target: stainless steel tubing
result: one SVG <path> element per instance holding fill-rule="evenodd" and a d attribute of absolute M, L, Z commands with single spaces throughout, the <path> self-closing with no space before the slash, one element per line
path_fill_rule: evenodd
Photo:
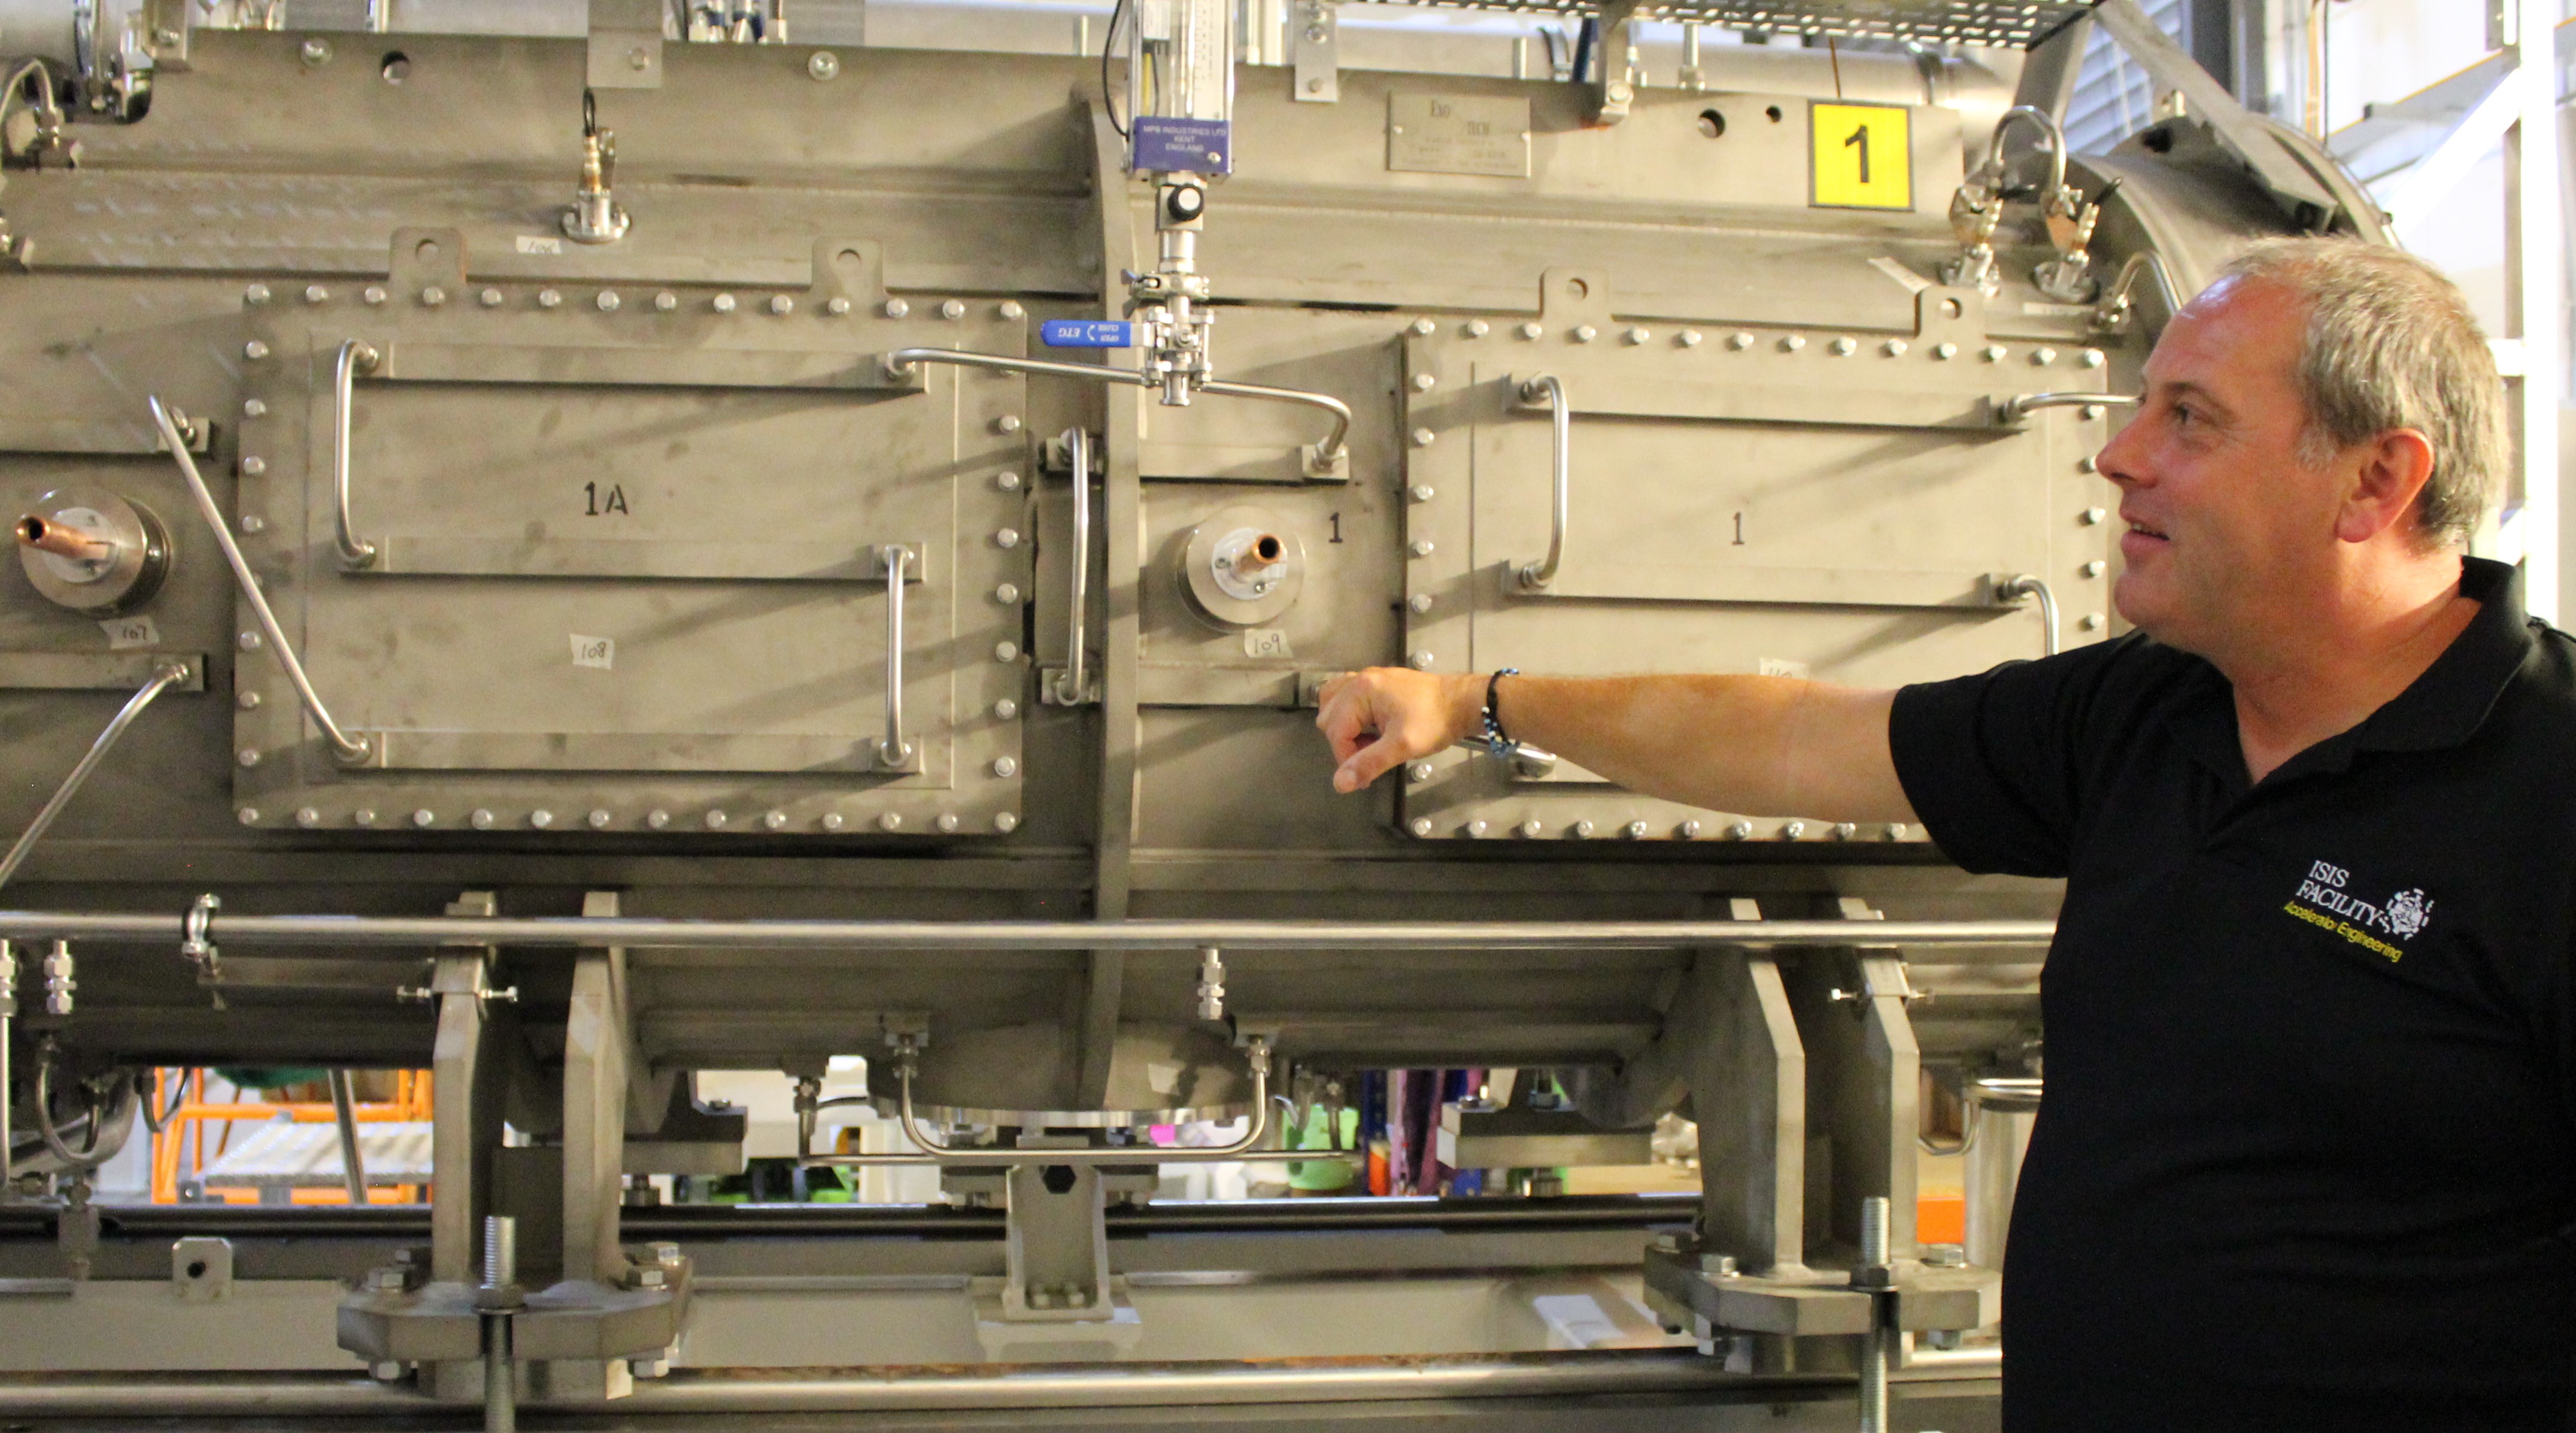
<path fill-rule="evenodd" d="M 2163 313 L 2169 317 L 2180 309 L 2183 303 L 2162 260 L 2152 251 L 2142 250 L 2131 254 L 2097 304 L 2092 326 L 2099 331 L 2116 331 L 2134 310 L 2134 291 L 2141 277 L 2153 280 Z"/>
<path fill-rule="evenodd" d="M 1092 450 L 1089 432 L 1078 424 L 1064 435 L 1072 488 L 1072 531 L 1066 668 L 1058 677 L 1055 695 L 1059 705 L 1076 706 L 1086 701 L 1088 690 L 1086 639 L 1087 635 Z"/>
<path fill-rule="evenodd" d="M 920 364 L 931 363 L 1073 378 L 1087 381 L 1155 388 L 1160 384 L 1141 373 L 1103 366 L 932 348 L 904 348 L 887 353 L 883 367 L 890 376 L 901 377 Z M 1211 380 L 1198 391 L 1219 396 L 1292 403 L 1320 408 L 1332 416 L 1335 427 L 1314 449 L 1318 458 L 1327 463 L 1339 460 L 1354 416 L 1347 404 L 1329 395 L 1307 391 Z"/>
<path fill-rule="evenodd" d="M 133 721 L 166 689 L 189 675 L 185 663 L 165 662 L 156 666 L 151 677 L 135 692 L 102 731 L 0 861 L 0 886 L 5 886 L 21 866 L 28 854 Z"/>
<path fill-rule="evenodd" d="M 194 502 L 225 557 L 266 641 L 286 672 L 308 715 L 319 725 L 340 759 L 349 762 L 364 761 L 372 752 L 366 739 L 352 739 L 340 729 L 315 691 L 188 450 L 184 436 L 158 395 L 147 398 L 155 421 L 190 490 Z"/>
<path fill-rule="evenodd" d="M 1812 1375 L 1754 1376 L 1727 1372 L 1723 1362 L 1688 1350 L 1576 1352 L 1434 1359 L 1360 1359 L 1311 1362 L 1041 1366 L 990 1375 L 898 1368 L 803 1370 L 771 1377 L 746 1377 L 732 1370 L 676 1369 L 663 1378 L 637 1381 L 632 1394 L 610 1403 L 548 1403 L 549 1408 L 615 1412 L 624 1415 L 1093 1408 L 1744 1391 L 1750 1398 L 1775 1390 L 1848 1387 L 1847 1379 Z M 413 1387 L 357 1377 L 286 1373 L 243 1375 L 38 1374 L 0 1374 L 0 1415 L 11 1417 L 169 1417 L 377 1415 L 430 1412 L 440 1405 Z"/>
<path fill-rule="evenodd" d="M 2025 105 L 2017 105 L 2005 111 L 1997 122 L 1990 139 L 1984 166 L 1999 182 L 2004 172 L 2004 149 L 2007 133 L 2016 122 L 2028 123 L 2040 129 L 2050 154 L 2050 178 L 2042 202 L 2054 197 L 2064 186 L 2067 162 L 2067 146 L 2063 131 L 2056 118 L 2043 109 Z"/>
<path fill-rule="evenodd" d="M 885 572 L 887 591 L 885 730 L 877 764 L 886 769 L 899 769 L 909 765 L 913 752 L 904 734 L 902 697 L 905 591 L 906 574 L 910 566 L 911 550 L 902 544 L 887 544 L 878 548 L 878 555 Z"/>
<path fill-rule="evenodd" d="M 1519 395 L 1524 402 L 1535 402 L 1542 393 L 1548 398 L 1553 434 L 1551 534 L 1547 555 L 1542 562 L 1521 565 L 1516 572 L 1518 585 L 1522 591 L 1541 591 L 1554 581 L 1561 563 L 1570 518 L 1570 408 L 1562 380 L 1553 374 L 1541 374 L 1522 384 Z"/>
<path fill-rule="evenodd" d="M 344 1185 L 351 1206 L 362 1207 L 369 1202 L 355 1116 L 351 1074 L 347 1069 L 334 1068 L 328 1071 L 327 1078 L 333 1103 L 343 1161 Z"/>
<path fill-rule="evenodd" d="M 376 546 L 357 537 L 352 513 L 350 451 L 354 379 L 358 371 L 372 371 L 379 363 L 378 351 L 356 340 L 345 341 L 338 348 L 334 371 L 334 394 L 332 472 L 336 522 L 335 540 L 342 558 L 353 567 L 371 566 L 379 554 Z"/>
<path fill-rule="evenodd" d="M 2033 948 L 2050 944 L 2055 923 L 2043 920 L 1849 922 L 1837 920 L 1722 921 L 1336 922 L 1183 920 L 1079 921 L 955 921 L 692 920 L 648 917 L 390 917 L 216 914 L 209 918 L 210 938 L 251 945 L 433 947 L 456 944 L 568 949 L 635 947 L 722 949 L 1087 950 L 1099 949 L 1188 951 L 1214 944 L 1231 951 L 1407 949 L 1586 950 L 1713 946 L 1743 948 L 1886 946 Z M 113 942 L 177 942 L 183 935 L 182 915 L 0 911 L 0 939 L 66 938 Z"/>
<path fill-rule="evenodd" d="M 800 1167 L 879 1167 L 893 1165 L 1125 1164 L 1211 1162 L 1244 1158 L 1268 1134 L 1270 1058 L 1266 1041 L 1255 1040 L 1249 1053 L 1254 1082 L 1251 1100 L 1253 1111 L 1245 1135 L 1223 1146 L 1179 1148 L 1157 1146 L 1066 1149 L 978 1148 L 946 1145 L 930 1137 L 918 1123 L 912 1093 L 918 1054 L 908 1045 L 899 1056 L 899 1124 L 906 1138 L 924 1154 L 813 1155 L 801 1137 L 798 1160 Z"/>
<path fill-rule="evenodd" d="M 1352 410 L 1340 400 L 1322 393 L 1224 381 L 1211 380 L 1202 385 L 1200 391 L 1211 395 L 1290 403 L 1320 408 L 1331 415 L 1334 421 L 1332 431 L 1314 447 L 1317 458 L 1327 464 L 1337 461 L 1342 453 L 1353 418 Z"/>

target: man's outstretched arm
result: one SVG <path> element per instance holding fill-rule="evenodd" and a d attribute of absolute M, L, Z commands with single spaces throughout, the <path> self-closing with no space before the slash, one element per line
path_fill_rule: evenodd
<path fill-rule="evenodd" d="M 1887 733 L 1895 693 L 1775 677 L 1708 675 L 1565 678 L 1513 675 L 1500 679 L 1497 712 L 1511 738 L 1548 751 L 1635 792 L 1711 809 L 1844 821 L 1915 821 L 1896 772 Z M 1340 676 L 1322 688 L 1317 724 L 1332 743 L 1337 791 L 1359 791 L 1383 773 L 1481 732 L 1487 677 L 1432 675 L 1391 667 Z"/>

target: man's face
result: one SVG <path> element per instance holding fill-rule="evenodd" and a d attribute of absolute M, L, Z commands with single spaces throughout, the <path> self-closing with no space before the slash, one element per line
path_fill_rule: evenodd
<path fill-rule="evenodd" d="M 2169 645 L 2213 656 L 2262 641 L 2269 617 L 2317 590 L 2334 553 L 2338 490 L 2333 463 L 2311 470 L 2298 459 L 2298 439 L 2307 414 L 2294 382 L 2305 317 L 2302 301 L 2276 287 L 2228 280 L 2201 294 L 2171 320 L 2145 366 L 2145 398 L 2136 415 L 2099 455 L 2099 470 L 2120 488 L 2125 568 L 2113 591 L 2120 615 Z"/>

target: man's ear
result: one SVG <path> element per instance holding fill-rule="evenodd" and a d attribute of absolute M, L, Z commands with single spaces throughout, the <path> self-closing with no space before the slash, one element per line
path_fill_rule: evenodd
<path fill-rule="evenodd" d="M 2337 515 L 2336 534 L 2339 540 L 2355 543 L 2368 542 L 2408 518 L 2433 471 L 2434 457 L 2428 438 L 2419 430 L 2408 428 L 2387 431 L 2347 451 L 2347 461 L 2355 462 L 2352 484 Z"/>

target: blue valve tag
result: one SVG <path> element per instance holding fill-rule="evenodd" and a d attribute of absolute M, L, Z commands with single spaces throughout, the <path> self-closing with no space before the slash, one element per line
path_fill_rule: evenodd
<path fill-rule="evenodd" d="M 1133 324 L 1125 321 L 1099 320 L 1045 320 L 1040 325 L 1040 342 L 1048 348 L 1124 348 L 1134 346 Z"/>
<path fill-rule="evenodd" d="M 1230 128 L 1228 121 L 1142 116 L 1134 122 L 1131 173 L 1192 173 L 1202 175 L 1222 175 L 1231 173 Z"/>

